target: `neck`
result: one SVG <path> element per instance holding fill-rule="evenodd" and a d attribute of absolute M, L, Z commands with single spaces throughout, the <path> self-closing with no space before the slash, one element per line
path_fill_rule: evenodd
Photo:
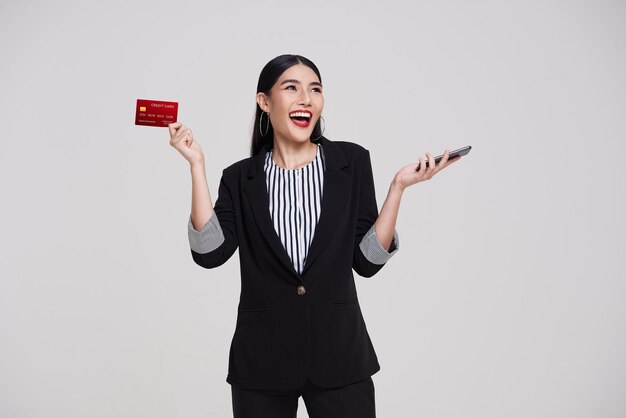
<path fill-rule="evenodd" d="M 285 141 L 275 137 L 274 140 L 274 147 L 272 152 L 273 158 L 276 164 L 283 168 L 290 169 L 297 169 L 306 165 L 314 159 L 317 153 L 318 145 L 309 141 L 299 143 L 292 141 Z"/>

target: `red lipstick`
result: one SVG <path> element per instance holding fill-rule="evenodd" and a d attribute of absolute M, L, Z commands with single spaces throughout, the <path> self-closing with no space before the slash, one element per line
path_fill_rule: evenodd
<path fill-rule="evenodd" d="M 289 113 L 289 116 L 291 120 L 296 126 L 305 128 L 310 125 L 310 121 L 312 117 L 312 112 L 307 110 L 296 110 Z"/>

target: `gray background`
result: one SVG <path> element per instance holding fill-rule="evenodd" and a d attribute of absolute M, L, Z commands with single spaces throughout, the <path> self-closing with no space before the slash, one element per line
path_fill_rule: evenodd
<path fill-rule="evenodd" d="M 372 279 L 356 278 L 362 310 L 383 369 L 374 376 L 379 417 L 626 417 L 626 330 L 624 142 L 626 130 L 626 4 L 622 1 L 560 1 L 306 2 L 269 1 L 257 2 L 11 2 L 0 4 L 0 189 L 2 194 L 0 284 L 0 416 L 5 417 L 231 417 L 230 386 L 225 382 L 228 350 L 234 329 L 239 289 L 237 255 L 217 270 L 204 270 L 192 262 L 187 240 L 191 185 L 188 164 L 170 145 L 166 129 L 133 126 L 136 98 L 180 101 L 179 120 L 191 127 L 206 153 L 208 181 L 214 201 L 222 168 L 247 156 L 258 72 L 269 59 L 284 53 L 299 53 L 312 59 L 320 68 L 325 86 L 327 138 L 360 143 L 371 151 L 379 208 L 395 171 L 425 153 L 472 144 L 473 153 L 437 176 L 405 191 L 398 222 L 402 250 Z M 299 417 L 307 416 L 301 400 Z"/>

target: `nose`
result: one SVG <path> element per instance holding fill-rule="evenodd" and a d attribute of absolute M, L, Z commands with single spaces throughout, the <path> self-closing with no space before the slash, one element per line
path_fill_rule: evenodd
<path fill-rule="evenodd" d="M 303 105 L 307 105 L 311 103 L 311 98 L 309 92 L 305 89 L 301 89 L 301 92 L 299 98 L 299 103 Z"/>

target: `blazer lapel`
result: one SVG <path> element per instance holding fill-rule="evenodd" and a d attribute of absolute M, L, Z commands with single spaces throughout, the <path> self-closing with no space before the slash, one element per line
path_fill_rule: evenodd
<path fill-rule="evenodd" d="M 248 181 L 244 186 L 244 191 L 248 197 L 256 223 L 261 234 L 282 263 L 293 275 L 297 284 L 302 283 L 302 276 L 321 253 L 327 240 L 332 236 L 335 223 L 342 211 L 345 203 L 351 192 L 349 176 L 342 170 L 349 164 L 338 146 L 324 137 L 320 137 L 325 166 L 324 182 L 320 218 L 316 226 L 302 274 L 296 271 L 275 230 L 270 215 L 264 168 L 265 155 L 269 148 L 267 145 L 255 156 L 247 174 Z"/>
<path fill-rule="evenodd" d="M 257 155 L 253 157 L 253 163 L 248 171 L 248 181 L 244 186 L 244 191 L 248 197 L 254 218 L 260 233 L 267 242 L 269 246 L 284 265 L 294 275 L 295 284 L 301 284 L 302 281 L 300 276 L 294 267 L 278 236 L 275 231 L 269 212 L 269 202 L 264 169 L 263 167 L 266 153 L 269 149 L 266 144 Z"/>
<path fill-rule="evenodd" d="M 321 139 L 322 151 L 324 155 L 325 167 L 323 191 L 320 217 L 315 229 L 312 242 L 308 252 L 302 275 L 304 275 L 311 265 L 318 257 L 322 253 L 326 243 L 330 237 L 334 234 L 336 221 L 345 208 L 345 203 L 350 200 L 351 191 L 349 175 L 342 171 L 348 164 L 346 159 L 338 145 L 322 137 Z"/>

